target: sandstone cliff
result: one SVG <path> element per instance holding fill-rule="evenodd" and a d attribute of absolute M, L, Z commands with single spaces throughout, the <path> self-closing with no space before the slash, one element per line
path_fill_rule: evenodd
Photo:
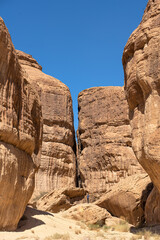
<path fill-rule="evenodd" d="M 79 119 L 79 126 L 77 134 L 78 136 L 78 147 L 79 151 L 78 160 L 79 173 L 82 182 L 82 186 L 86 188 L 95 197 L 109 189 L 110 186 L 117 182 L 122 178 L 143 171 L 136 159 L 132 150 L 131 130 L 129 123 L 127 102 L 125 98 L 123 87 L 96 87 L 94 88 L 88 89 L 81 92 L 78 97 Z"/>
<path fill-rule="evenodd" d="M 53 77 L 47 75 L 41 71 L 42 69 L 41 67 L 32 56 L 27 54 L 20 51 L 17 51 L 20 63 L 22 67 L 27 73 L 30 77 L 32 83 L 37 84 L 38 91 L 41 98 L 42 109 L 43 119 L 43 135 L 42 152 L 40 164 L 40 168 L 36 176 L 36 192 L 48 192 L 54 189 L 64 187 L 70 186 L 75 186 L 76 182 L 76 169 L 75 146 L 75 137 L 73 121 L 72 99 L 71 98 L 70 92 L 67 86 L 58 80 Z"/>
<path fill-rule="evenodd" d="M 27 74 L 22 69 L 18 61 L 18 59 L 8 31 L 1 17 L 0 20 L 0 100 L 0 169 L 0 230 L 12 230 L 16 229 L 18 223 L 24 212 L 26 206 L 33 192 L 35 171 L 38 166 L 38 160 L 40 155 L 42 136 L 42 118 L 41 107 L 38 93 L 34 91 Z"/>
<path fill-rule="evenodd" d="M 149 175 L 157 190 L 152 193 L 154 197 L 155 202 L 153 203 L 155 211 L 150 211 L 154 216 L 145 215 L 148 219 L 145 220 L 151 224 L 151 222 L 159 224 L 160 220 L 157 216 L 157 208 L 155 208 L 157 200 L 156 194 L 160 193 L 160 121 L 160 69 L 159 65 L 160 61 L 160 19 L 160 0 L 149 0 L 141 22 L 137 29 L 131 35 L 124 49 L 123 58 L 123 63 L 125 78 L 125 86 L 126 94 L 129 105 L 130 116 L 133 140 L 133 149 L 140 163 Z M 153 200 L 153 197 L 149 198 Z"/>

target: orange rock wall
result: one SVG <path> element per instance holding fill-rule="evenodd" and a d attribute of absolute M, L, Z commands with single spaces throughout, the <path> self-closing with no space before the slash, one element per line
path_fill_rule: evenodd
<path fill-rule="evenodd" d="M 80 93 L 78 97 L 79 117 L 78 140 L 78 145 L 79 151 L 78 162 L 79 172 L 83 187 L 84 187 L 95 197 L 104 192 L 111 186 L 116 183 L 122 178 L 143 171 L 136 159 L 132 149 L 131 129 L 129 123 L 127 102 L 125 98 L 124 89 L 121 87 L 97 87 L 85 90 Z"/>
<path fill-rule="evenodd" d="M 54 189 L 70 186 L 69 187 L 76 185 L 76 166 L 75 143 L 75 135 L 74 131 L 73 118 L 72 101 L 70 92 L 67 86 L 58 80 L 42 72 L 42 68 L 41 67 L 32 56 L 17 50 L 18 57 L 22 67 L 28 74 L 30 77 L 32 84 L 36 84 L 38 86 L 35 86 L 38 90 L 41 99 L 43 119 L 43 135 L 42 152 L 40 162 L 40 167 L 36 176 L 36 189 L 37 193 L 44 192 L 48 192 Z"/>

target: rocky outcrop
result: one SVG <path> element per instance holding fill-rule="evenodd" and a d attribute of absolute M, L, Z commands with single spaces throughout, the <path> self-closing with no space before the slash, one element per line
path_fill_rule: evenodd
<path fill-rule="evenodd" d="M 86 194 L 86 191 L 82 188 L 75 188 L 71 187 L 73 188 L 65 188 L 57 190 L 55 190 L 45 195 L 36 202 L 36 208 L 40 210 L 54 212 L 52 213 L 56 213 L 60 211 L 65 210 L 73 206 L 73 204 L 75 204 L 81 202 L 84 198 Z"/>
<path fill-rule="evenodd" d="M 154 188 L 148 197 L 146 202 L 145 209 L 145 217 L 146 225 L 149 226 L 159 225 L 160 223 L 160 194 L 156 188 L 155 186 Z"/>
<path fill-rule="evenodd" d="M 160 192 L 160 152 L 159 148 L 160 142 L 160 116 L 159 112 L 160 106 L 160 97 L 159 93 L 160 85 L 159 76 L 160 72 L 159 65 L 160 59 L 159 55 L 160 31 L 160 10 L 159 8 L 160 0 L 150 0 L 147 5 L 142 21 L 136 30 L 131 35 L 124 49 L 123 58 L 123 62 L 125 77 L 125 87 L 127 99 L 129 104 L 130 116 L 133 140 L 133 149 L 140 163 L 149 175 L 157 188 Z"/>
<path fill-rule="evenodd" d="M 36 83 L 41 99 L 43 118 L 43 135 L 42 152 L 40 164 L 40 168 L 36 176 L 36 191 L 38 195 L 40 191 L 41 192 L 49 192 L 54 189 L 61 188 L 69 186 L 70 187 L 76 185 L 76 170 L 75 147 L 75 138 L 73 122 L 72 100 L 71 97 L 70 92 L 67 86 L 58 80 L 52 77 L 45 74 L 41 71 L 41 67 L 32 56 L 17 50 L 18 57 L 22 67 L 29 75 L 32 83 Z"/>
<path fill-rule="evenodd" d="M 38 160 L 40 156 L 42 132 L 42 118 L 41 107 L 38 95 L 30 83 L 30 80 L 28 76 L 22 69 L 20 65 L 8 31 L 1 17 L 0 20 L 0 100 L 0 169 L 0 230 L 15 230 L 19 221 L 23 214 L 28 201 L 33 193 L 34 187 L 34 181 L 35 171 L 38 166 Z"/>
<path fill-rule="evenodd" d="M 133 149 L 139 162 L 149 175 L 151 179 L 158 191 L 152 193 L 155 197 L 160 191 L 160 120 L 160 116 L 159 112 L 160 106 L 160 70 L 159 66 L 160 60 L 159 48 L 160 40 L 160 0 L 149 0 L 141 22 L 137 29 L 131 35 L 124 49 L 123 56 L 123 63 L 125 78 L 125 89 L 127 98 L 129 105 L 130 116 L 133 140 Z M 149 219 L 155 218 L 150 215 Z M 155 200 L 153 204 L 155 205 Z M 153 210 L 152 214 L 154 214 Z"/>
<path fill-rule="evenodd" d="M 136 159 L 133 152 L 132 148 L 131 131 L 129 123 L 127 102 L 125 98 L 123 87 L 97 87 L 82 91 L 78 96 L 79 118 L 79 126 L 77 134 L 78 138 L 78 146 L 79 150 L 78 163 L 79 172 L 83 187 L 89 191 L 91 196 L 91 200 L 96 200 L 94 199 L 107 190 L 115 183 L 119 182 L 120 179 L 133 174 L 143 171 Z"/>
<path fill-rule="evenodd" d="M 109 190 L 98 200 L 94 203 L 97 205 L 104 208 L 108 211 L 114 216 L 119 217 L 123 217 L 131 224 L 132 224 L 136 226 L 140 224 L 144 223 L 144 210 L 147 198 L 151 191 L 153 187 L 153 186 L 147 174 L 134 174 L 136 175 L 130 176 L 125 179 L 120 180 L 120 182 L 116 184 Z"/>
<path fill-rule="evenodd" d="M 93 204 L 79 204 L 79 205 L 71 207 L 71 208 L 64 212 L 62 216 L 76 220 L 81 221 L 82 221 L 87 224 L 95 224 L 104 225 L 107 218 L 111 218 L 111 217 L 110 213 L 106 211 L 106 210 L 97 206 Z"/>

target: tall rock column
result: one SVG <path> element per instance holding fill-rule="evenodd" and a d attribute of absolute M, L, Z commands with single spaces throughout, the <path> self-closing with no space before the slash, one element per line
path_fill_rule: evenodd
<path fill-rule="evenodd" d="M 21 68 L 13 45 L 8 31 L 1 17 L 0 20 L 0 230 L 15 230 L 19 221 L 23 214 L 26 206 L 33 192 L 34 188 L 35 171 L 39 165 L 38 160 L 40 156 L 42 137 L 42 115 L 40 102 L 38 94 L 33 88 L 29 81 L 29 77 Z"/>
<path fill-rule="evenodd" d="M 125 78 L 125 86 L 126 94 L 129 105 L 130 116 L 133 140 L 133 149 L 140 163 L 149 175 L 155 186 L 154 192 L 152 193 L 152 197 L 149 197 L 150 204 L 146 203 L 150 208 L 150 214 L 146 214 L 146 220 L 148 224 L 156 223 L 160 224 L 160 214 L 158 215 L 156 206 L 160 196 L 156 197 L 160 192 L 160 0 L 149 0 L 141 22 L 137 29 L 131 35 L 124 49 L 123 56 L 123 63 Z"/>
<path fill-rule="evenodd" d="M 42 69 L 41 67 L 32 56 L 17 50 L 18 57 L 22 67 L 27 73 L 30 77 L 32 84 L 38 84 L 39 94 L 41 98 L 42 109 L 43 119 L 43 133 L 42 152 L 39 171 L 36 176 L 36 189 L 37 194 L 41 192 L 48 192 L 54 189 L 59 188 L 70 186 L 75 186 L 76 182 L 76 176 L 75 139 L 75 135 L 73 122 L 73 118 L 72 101 L 70 92 L 67 86 L 58 80 L 53 77 L 47 75 L 41 71 Z"/>
<path fill-rule="evenodd" d="M 125 98 L 123 87 L 95 87 L 82 91 L 78 97 L 79 119 L 79 125 L 77 134 L 78 136 L 78 147 L 79 151 L 78 158 L 78 168 L 83 187 L 87 188 L 91 195 L 93 200 L 107 190 L 115 183 L 116 183 L 122 178 L 143 171 L 135 157 L 132 148 L 131 131 L 129 123 L 127 102 Z"/>

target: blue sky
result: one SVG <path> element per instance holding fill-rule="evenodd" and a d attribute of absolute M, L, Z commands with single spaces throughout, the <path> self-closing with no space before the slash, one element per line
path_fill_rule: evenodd
<path fill-rule="evenodd" d="M 15 48 L 30 54 L 42 65 L 44 72 L 57 78 L 67 85 L 70 89 L 72 97 L 75 123 L 75 130 L 78 126 L 77 99 L 79 92 L 87 88 L 98 86 L 123 86 L 124 77 L 123 76 L 123 69 L 121 60 L 124 47 L 131 33 L 139 24 L 142 18 L 144 10 L 148 0 L 56 0 L 29 0 L 25 1 L 21 0 L 0 0 L 0 14 L 9 30 Z"/>

